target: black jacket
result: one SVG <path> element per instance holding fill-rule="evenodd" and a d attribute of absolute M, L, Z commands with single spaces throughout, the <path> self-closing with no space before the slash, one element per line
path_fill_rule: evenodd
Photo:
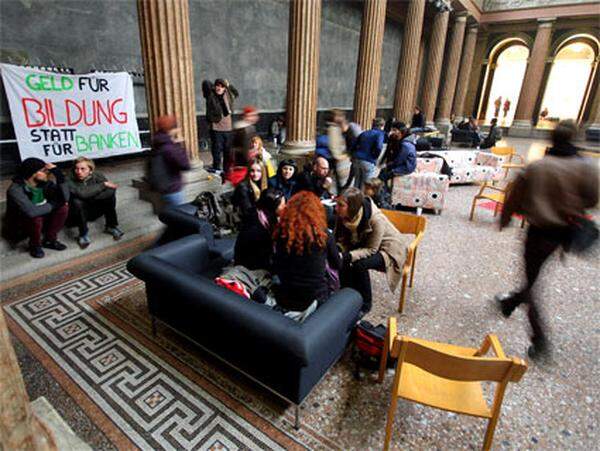
<path fill-rule="evenodd" d="M 234 254 L 234 259 L 235 265 L 240 265 L 252 270 L 261 269 L 270 270 L 272 266 L 273 248 L 273 244 L 271 227 L 265 227 L 258 219 L 258 215 L 248 218 L 242 225 L 235 243 Z"/>
<path fill-rule="evenodd" d="M 214 89 L 214 84 L 207 80 L 202 81 L 202 89 L 203 95 L 206 99 L 206 117 L 208 122 L 213 123 L 219 122 L 225 115 L 220 101 Z M 225 94 L 227 98 L 231 114 L 233 114 L 233 109 L 234 99 L 238 97 L 238 91 L 230 84 L 226 89 Z"/>
<path fill-rule="evenodd" d="M 305 169 L 298 177 L 293 193 L 295 194 L 301 191 L 308 191 L 312 192 L 316 195 L 321 199 L 326 199 L 331 198 L 331 194 L 322 186 L 322 181 L 312 173 L 312 171 Z"/>
<path fill-rule="evenodd" d="M 249 181 L 246 179 L 239 183 L 235 189 L 232 198 L 232 203 L 241 217 L 242 223 L 248 223 L 257 220 L 257 211 L 256 206 L 257 202 L 252 189 L 249 185 Z"/>
<path fill-rule="evenodd" d="M 342 261 L 336 246 L 333 236 L 329 234 L 325 249 L 318 249 L 315 245 L 310 251 L 300 256 L 293 251 L 289 254 L 286 249 L 286 243 L 280 239 L 275 243 L 275 253 L 273 259 L 273 270 L 280 280 L 280 285 L 275 286 L 275 293 L 278 305 L 288 310 L 302 311 L 309 307 L 312 302 L 316 300 L 320 303 L 326 300 L 330 294 L 329 289 L 327 271 L 327 262 L 330 268 L 339 271 L 342 265 Z"/>
<path fill-rule="evenodd" d="M 71 197 L 81 199 L 86 201 L 107 199 L 115 195 L 115 190 L 111 188 L 106 187 L 104 183 L 108 180 L 103 174 L 94 171 L 89 177 L 84 180 L 80 180 L 72 173 L 67 176 L 67 183 L 69 187 Z"/>

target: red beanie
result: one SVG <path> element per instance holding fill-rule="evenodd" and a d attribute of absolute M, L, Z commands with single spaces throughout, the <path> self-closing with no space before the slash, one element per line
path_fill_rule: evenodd
<path fill-rule="evenodd" d="M 155 121 L 156 131 L 159 132 L 167 132 L 177 127 L 177 118 L 173 115 L 166 115 L 158 117 Z"/>

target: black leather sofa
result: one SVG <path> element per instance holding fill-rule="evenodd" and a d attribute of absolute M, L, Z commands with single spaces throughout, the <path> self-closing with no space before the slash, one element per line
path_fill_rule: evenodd
<path fill-rule="evenodd" d="M 146 251 L 129 261 L 127 267 L 130 272 L 145 282 L 149 311 L 153 319 L 153 333 L 156 333 L 156 319 L 161 321 L 278 395 L 296 405 L 296 423 L 298 427 L 298 407 L 345 350 L 358 317 L 362 301 L 358 291 L 343 289 L 337 292 L 302 323 L 298 323 L 263 305 L 241 297 L 215 284 L 211 279 L 220 272 L 222 262 L 210 258 L 207 241 L 200 235 L 195 234 Z"/>

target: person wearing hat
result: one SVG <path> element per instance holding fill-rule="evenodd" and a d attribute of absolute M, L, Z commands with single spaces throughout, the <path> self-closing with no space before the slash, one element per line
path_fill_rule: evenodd
<path fill-rule="evenodd" d="M 26 158 L 21 164 L 7 191 L 7 207 L 3 232 L 4 236 L 10 241 L 17 242 L 25 238 L 29 238 L 29 251 L 31 256 L 35 258 L 43 258 L 45 254 L 42 248 L 63 251 L 67 247 L 57 239 L 57 235 L 64 225 L 68 215 L 69 188 L 61 171 L 53 163 L 46 163 L 38 158 Z M 53 176 L 55 181 L 49 180 L 49 173 Z"/>
<path fill-rule="evenodd" d="M 259 118 L 258 110 L 253 106 L 245 106 L 243 109 L 243 115 L 242 120 L 236 122 L 234 125 L 232 148 L 236 167 L 247 165 L 250 159 L 250 152 L 253 147 L 252 140 L 256 134 L 255 124 L 258 122 Z"/>
<path fill-rule="evenodd" d="M 238 96 L 238 92 L 227 80 L 218 78 L 212 83 L 208 80 L 204 80 L 202 84 L 202 89 L 203 95 L 206 100 L 206 117 L 209 125 L 211 144 L 211 151 L 213 159 L 212 169 L 215 171 L 228 170 L 232 164 L 231 151 L 231 133 L 233 129 L 232 120 L 234 101 Z"/>
<path fill-rule="evenodd" d="M 155 133 L 153 137 L 149 179 L 153 190 L 160 193 L 165 206 L 175 206 L 184 203 L 182 171 L 188 171 L 191 167 L 187 153 L 182 144 L 181 131 L 177 124 L 177 119 L 173 114 L 157 117 L 155 124 Z"/>

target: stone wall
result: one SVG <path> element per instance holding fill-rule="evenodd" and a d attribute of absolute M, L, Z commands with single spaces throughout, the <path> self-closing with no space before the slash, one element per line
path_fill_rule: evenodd
<path fill-rule="evenodd" d="M 590 3 L 598 3 L 598 0 L 483 0 L 484 11 L 493 11 L 517 9 L 540 7 L 551 6 Z"/>

